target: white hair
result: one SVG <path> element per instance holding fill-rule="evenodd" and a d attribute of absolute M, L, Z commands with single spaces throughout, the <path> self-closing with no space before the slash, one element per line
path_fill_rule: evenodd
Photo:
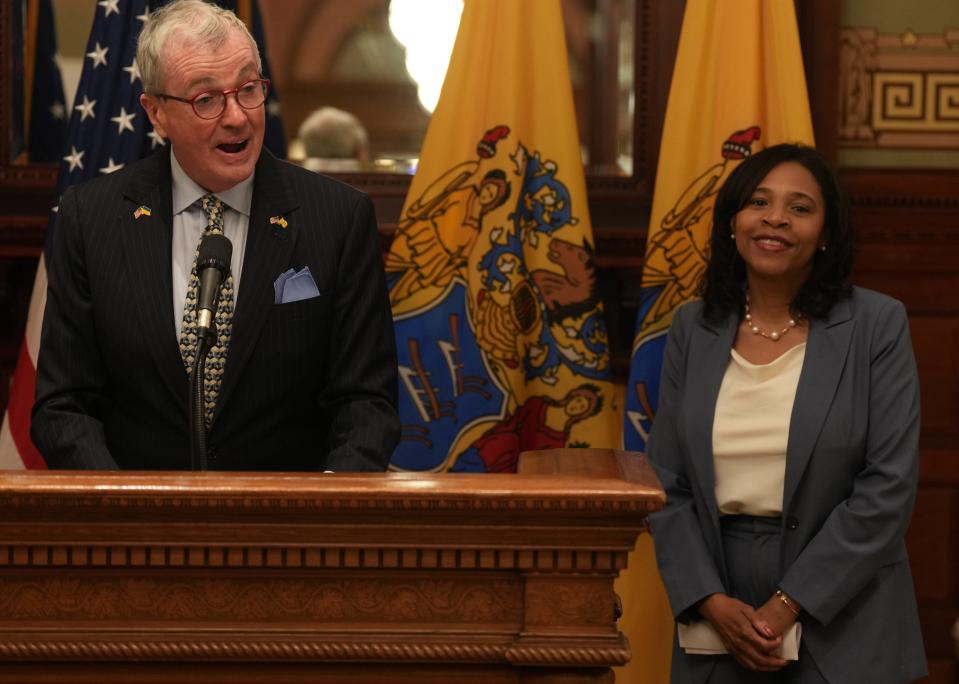
<path fill-rule="evenodd" d="M 298 134 L 307 157 L 334 159 L 357 159 L 365 156 L 368 143 L 368 136 L 365 128 L 358 118 L 351 113 L 332 107 L 323 107 L 316 110 L 301 124 Z"/>
<path fill-rule="evenodd" d="M 246 26 L 234 13 L 202 0 L 176 0 L 150 14 L 141 32 L 137 45 L 136 62 L 140 72 L 144 91 L 149 95 L 163 90 L 163 55 L 172 38 L 179 45 L 188 45 L 215 50 L 226 41 L 233 31 L 240 31 L 249 39 L 255 58 L 257 72 L 262 73 L 261 58 L 255 41 Z"/>

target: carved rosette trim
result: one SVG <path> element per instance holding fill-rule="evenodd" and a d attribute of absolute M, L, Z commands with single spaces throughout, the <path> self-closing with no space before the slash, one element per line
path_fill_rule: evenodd
<path fill-rule="evenodd" d="M 248 642 L 226 641 L 133 641 L 129 642 L 24 640 L 0 642 L 0 660 L 180 660 L 213 661 L 237 659 L 254 660 L 363 661 L 422 661 L 509 663 L 515 665 L 562 665 L 613 666 L 628 663 L 631 654 L 628 647 L 597 648 L 535 647 L 463 643 L 457 644 L 399 644 L 340 642 L 276 642 L 268 641 Z"/>

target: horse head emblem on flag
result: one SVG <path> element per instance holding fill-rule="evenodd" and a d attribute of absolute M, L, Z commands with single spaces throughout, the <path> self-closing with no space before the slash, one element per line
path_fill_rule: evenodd
<path fill-rule="evenodd" d="M 596 415 L 604 403 L 601 388 L 587 381 L 609 380 L 608 343 L 601 310 L 592 244 L 578 232 L 572 198 L 557 163 L 518 141 L 508 144 L 511 128 L 499 124 L 487 130 L 477 142 L 475 158 L 452 166 L 436 178 L 405 207 L 386 266 L 397 337 L 401 385 L 401 416 L 404 434 L 392 460 L 395 467 L 414 469 L 499 469 L 485 455 L 511 441 L 507 433 L 543 423 L 536 438 L 563 445 L 573 424 Z"/>

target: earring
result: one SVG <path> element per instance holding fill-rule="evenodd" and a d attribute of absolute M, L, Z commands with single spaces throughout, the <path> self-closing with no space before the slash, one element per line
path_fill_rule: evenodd
<path fill-rule="evenodd" d="M 819 247 L 820 251 L 825 252 L 827 248 L 828 247 L 824 244 Z"/>
<path fill-rule="evenodd" d="M 735 233 L 731 233 L 730 236 L 731 239 L 735 240 Z"/>

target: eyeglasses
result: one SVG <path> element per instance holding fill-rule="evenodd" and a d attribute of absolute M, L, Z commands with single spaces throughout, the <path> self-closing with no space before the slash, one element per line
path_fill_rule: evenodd
<path fill-rule="evenodd" d="M 208 120 L 217 118 L 225 111 L 228 95 L 235 94 L 237 103 L 245 109 L 255 109 L 263 105 L 267 98 L 270 84 L 270 79 L 253 79 L 242 84 L 236 88 L 220 91 L 210 91 L 202 92 L 190 98 L 183 98 L 161 93 L 155 93 L 155 96 L 190 104 L 194 112 L 199 118 Z"/>

